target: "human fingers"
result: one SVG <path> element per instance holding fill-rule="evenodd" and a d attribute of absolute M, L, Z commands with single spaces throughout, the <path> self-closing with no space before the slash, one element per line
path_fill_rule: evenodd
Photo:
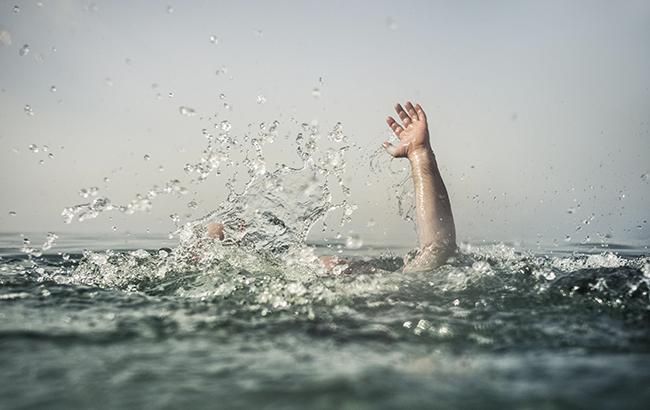
<path fill-rule="evenodd" d="M 402 133 L 404 129 L 403 128 L 393 117 L 389 116 L 388 118 L 387 116 L 386 122 L 393 132 L 399 139 L 400 137 L 401 132 Z"/>
<path fill-rule="evenodd" d="M 411 119 L 407 113 L 402 106 L 398 103 L 397 105 L 396 103 L 395 109 L 397 113 L 405 127 L 406 127 L 411 123 Z"/>
<path fill-rule="evenodd" d="M 404 146 L 400 145 L 397 146 L 393 144 L 388 141 L 384 141 L 383 146 L 384 148 L 391 156 L 396 157 L 404 157 L 405 155 Z"/>
<path fill-rule="evenodd" d="M 411 102 L 409 101 L 408 101 L 405 106 L 407 112 L 413 121 L 415 121 L 419 120 L 417 112 L 415 108 Z"/>
<path fill-rule="evenodd" d="M 425 121 L 427 120 L 426 115 L 419 103 L 417 103 L 415 108 L 418 115 L 419 119 Z"/>
<path fill-rule="evenodd" d="M 383 145 L 384 149 L 392 156 L 395 157 L 396 149 L 396 147 L 388 141 L 384 141 L 382 145 Z"/>

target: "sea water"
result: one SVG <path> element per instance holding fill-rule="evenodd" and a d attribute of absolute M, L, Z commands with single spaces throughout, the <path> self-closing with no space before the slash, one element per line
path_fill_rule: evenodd
<path fill-rule="evenodd" d="M 351 236 L 312 241 L 309 232 L 335 210 L 341 215 L 332 223 L 345 226 L 356 210 L 344 180 L 347 152 L 354 147 L 337 124 L 324 133 L 317 124 L 297 123 L 290 127 L 295 133 L 280 131 L 275 121 L 243 136 L 233 136 L 230 123 L 221 120 L 212 130 L 205 129 L 206 147 L 197 161 L 183 166 L 187 177 L 196 183 L 219 176 L 229 192 L 218 208 L 203 218 L 183 223 L 176 213 L 170 216 L 177 226 L 169 237 L 100 235 L 42 234 L 43 243 L 4 233 L 0 238 L 0 408 L 351 408 L 645 408 L 650 401 L 650 325 L 650 260 L 646 246 L 628 247 L 612 243 L 546 247 L 490 243 L 462 243 L 447 264 L 429 272 L 402 274 L 402 257 L 411 250 L 370 244 Z M 89 201 L 68 207 L 61 213 L 66 222 L 102 217 L 106 211 L 130 214 L 151 210 L 160 195 L 185 195 L 187 189 L 180 180 L 164 181 L 125 204 L 118 204 L 89 188 L 81 193 Z M 264 147 L 280 139 L 295 150 L 297 161 L 290 164 L 269 162 Z M 319 263 L 318 256 L 335 254 L 346 262 L 328 271 Z M 206 237 L 207 223 L 224 223 L 224 241 Z M 409 219 L 408 195 L 399 195 L 403 218 Z M 189 107 L 181 107 L 181 115 L 191 115 Z"/>
<path fill-rule="evenodd" d="M 648 293 L 650 262 L 645 249 L 620 247 L 523 250 L 500 244 L 463 245 L 455 258 L 434 272 L 403 275 L 399 270 L 401 248 L 365 248 L 341 255 L 363 261 L 357 272 L 332 274 L 298 264 L 267 259 L 212 260 L 193 267 L 179 264 L 176 269 L 165 265 L 167 238 L 146 241 L 133 238 L 120 248 L 99 238 L 69 238 L 61 253 L 30 257 L 11 247 L 15 236 L 4 235 L 0 263 L 0 401 L 3 408 L 560 408 L 645 408 L 650 399 L 650 319 Z M 78 252 L 78 245 L 109 250 Z M 328 247 L 315 243 L 316 252 L 326 253 Z"/>

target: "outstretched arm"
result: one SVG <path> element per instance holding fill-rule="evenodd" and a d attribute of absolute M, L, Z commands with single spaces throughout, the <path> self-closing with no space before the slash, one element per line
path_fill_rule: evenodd
<path fill-rule="evenodd" d="M 438 168 L 436 160 L 430 145 L 426 115 L 419 104 L 415 106 L 409 101 L 405 109 L 398 103 L 395 109 L 401 121 L 401 124 L 392 117 L 387 117 L 387 123 L 399 141 L 395 144 L 385 141 L 383 145 L 389 154 L 395 157 L 406 158 L 410 161 L 415 194 L 416 226 L 420 249 L 416 257 L 405 265 L 404 271 L 415 271 L 435 268 L 445 263 L 446 259 L 454 252 L 456 247 L 455 229 L 451 207 L 446 189 Z"/>

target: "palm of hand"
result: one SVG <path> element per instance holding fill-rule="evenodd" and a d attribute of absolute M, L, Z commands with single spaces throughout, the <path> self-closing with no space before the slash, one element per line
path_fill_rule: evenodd
<path fill-rule="evenodd" d="M 410 101 L 406 105 L 406 110 L 399 104 L 396 105 L 395 109 L 403 124 L 399 124 L 393 117 L 388 117 L 386 121 L 396 137 L 400 140 L 395 144 L 385 141 L 383 145 L 389 154 L 395 157 L 407 157 L 419 151 L 430 149 L 428 128 L 426 116 L 419 103 L 414 107 Z"/>

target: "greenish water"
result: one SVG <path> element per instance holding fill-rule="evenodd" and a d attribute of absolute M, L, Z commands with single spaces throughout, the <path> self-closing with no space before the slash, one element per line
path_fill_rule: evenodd
<path fill-rule="evenodd" d="M 366 248 L 341 253 L 355 261 L 350 274 L 326 274 L 314 266 L 289 252 L 273 255 L 223 247 L 202 251 L 214 256 L 189 259 L 179 250 L 158 252 L 169 241 L 132 239 L 122 244 L 94 237 L 65 237 L 51 254 L 27 256 L 15 248 L 16 235 L 3 235 L 0 247 L 0 407 L 9 409 L 132 408 L 352 408 L 645 408 L 650 400 L 650 318 L 649 301 L 650 261 L 646 247 L 516 249 L 502 244 L 463 245 L 457 257 L 436 271 L 410 275 L 399 273 L 401 248 Z M 337 248 L 315 243 L 315 253 L 325 254 Z M 80 251 L 89 248 L 119 250 Z"/>

